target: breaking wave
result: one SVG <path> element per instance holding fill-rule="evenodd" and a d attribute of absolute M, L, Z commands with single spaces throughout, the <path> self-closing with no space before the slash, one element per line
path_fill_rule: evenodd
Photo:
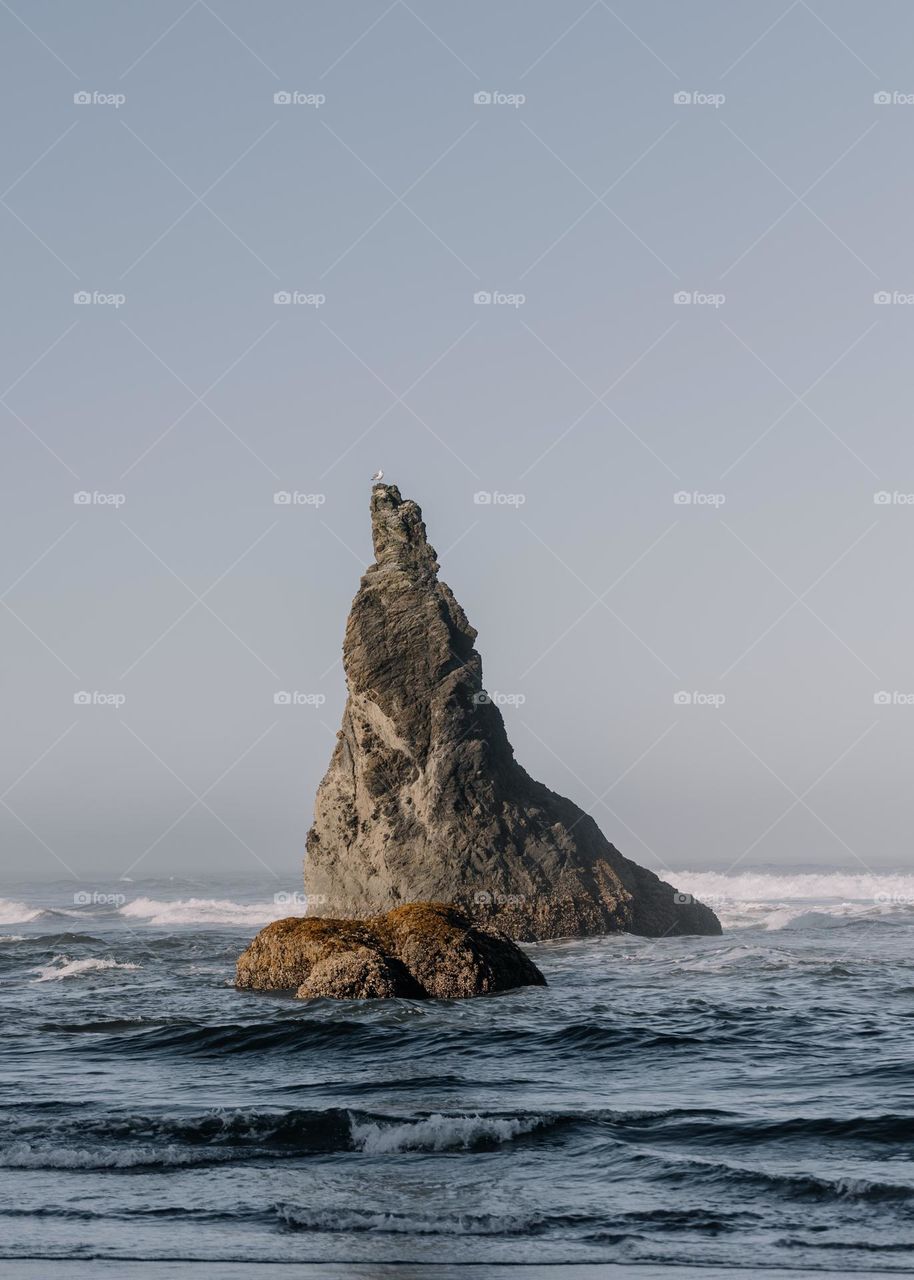
<path fill-rule="evenodd" d="M 33 972 L 37 974 L 36 982 L 60 980 L 88 973 L 113 969 L 131 971 L 139 969 L 140 965 L 129 962 L 119 962 L 111 958 L 99 958 L 91 957 L 80 959 L 71 959 L 63 954 L 54 957 L 51 964 L 37 968 Z"/>
<path fill-rule="evenodd" d="M 664 873 L 662 878 L 711 907 L 716 912 L 725 928 L 761 927 L 772 930 L 794 927 L 800 922 L 807 927 L 914 912 L 914 874 L 818 872 L 786 874 L 754 872 L 733 873 L 685 871 Z"/>
<path fill-rule="evenodd" d="M 194 898 L 169 901 L 140 897 L 119 907 L 119 914 L 129 919 L 137 919 L 154 926 L 197 925 L 259 927 L 276 920 L 291 916 L 302 916 L 307 912 L 304 895 L 283 894 L 279 897 L 289 901 L 267 902 L 247 905 L 224 899 Z"/>

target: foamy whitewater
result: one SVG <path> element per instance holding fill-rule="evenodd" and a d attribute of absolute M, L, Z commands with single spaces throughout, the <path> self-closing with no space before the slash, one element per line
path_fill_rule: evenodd
<path fill-rule="evenodd" d="M 911 1273 L 914 1268 L 913 1068 L 908 1034 L 914 985 L 914 875 L 694 870 L 669 877 L 679 890 L 709 902 L 725 924 L 723 937 L 644 939 L 623 935 L 530 947 L 550 985 L 467 1002 L 302 1002 L 272 994 L 238 993 L 232 986 L 234 960 L 262 924 L 308 909 L 298 886 L 168 880 L 0 887 L 0 1220 L 0 1259 L 77 1259 L 272 1262 L 618 1263 L 633 1270 L 651 1264 Z"/>

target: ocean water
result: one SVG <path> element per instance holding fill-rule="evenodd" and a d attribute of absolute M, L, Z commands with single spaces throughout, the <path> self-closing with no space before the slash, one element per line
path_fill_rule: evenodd
<path fill-rule="evenodd" d="M 52 1275 L 47 1259 L 181 1261 L 234 1262 L 351 1264 L 429 1262 L 461 1264 L 616 1264 L 624 1270 L 682 1267 L 910 1273 L 914 1267 L 914 1060 L 914 875 L 682 873 L 677 886 L 711 902 L 726 925 L 723 937 L 649 940 L 627 935 L 530 947 L 550 986 L 464 1002 L 308 1002 L 232 989 L 233 962 L 262 923 L 302 910 L 247 884 L 153 881 L 99 886 L 75 900 L 73 884 L 9 884 L 0 890 L 0 1250 L 3 1274 Z"/>

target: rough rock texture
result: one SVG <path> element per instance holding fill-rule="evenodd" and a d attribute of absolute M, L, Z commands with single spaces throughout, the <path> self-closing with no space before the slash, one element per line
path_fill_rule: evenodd
<path fill-rule="evenodd" d="M 511 989 L 524 985 L 546 985 L 543 976 L 525 953 L 507 938 L 482 932 L 462 912 L 444 903 L 411 903 L 378 917 L 362 920 L 290 918 L 271 923 L 258 934 L 237 962 L 236 986 L 261 990 L 295 990 L 299 998 L 327 997 L 349 999 L 396 997 L 421 998 L 461 998 Z"/>
<path fill-rule="evenodd" d="M 646 935 L 719 933 L 721 926 L 712 912 L 621 855 L 582 809 L 531 778 L 514 758 L 500 712 L 484 691 L 475 631 L 448 587 L 437 578 L 438 566 L 417 504 L 403 500 L 395 485 L 379 484 L 372 491 L 371 510 L 375 563 L 366 571 L 350 611 L 343 648 L 349 695 L 332 760 L 317 794 L 314 823 L 307 840 L 306 889 L 321 900 L 313 909 L 318 915 L 366 916 L 410 901 L 454 901 L 480 924 L 524 940 L 625 930 Z"/>

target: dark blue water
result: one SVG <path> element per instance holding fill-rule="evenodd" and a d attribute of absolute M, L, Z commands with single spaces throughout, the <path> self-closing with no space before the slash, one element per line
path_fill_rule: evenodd
<path fill-rule="evenodd" d="M 914 917 L 895 876 L 884 894 L 868 882 L 854 901 L 839 893 L 800 901 L 797 876 L 769 884 L 769 899 L 748 901 L 736 876 L 731 899 L 714 902 L 734 927 L 721 938 L 646 940 L 625 936 L 531 947 L 550 986 L 465 1002 L 306 1002 L 232 989 L 233 961 L 266 918 L 286 913 L 246 886 L 160 883 L 105 886 L 124 900 L 74 902 L 73 886 L 7 886 L 0 904 L 0 1258 L 286 1261 L 598 1262 L 910 1272 L 914 1266 L 914 1063 Z"/>

